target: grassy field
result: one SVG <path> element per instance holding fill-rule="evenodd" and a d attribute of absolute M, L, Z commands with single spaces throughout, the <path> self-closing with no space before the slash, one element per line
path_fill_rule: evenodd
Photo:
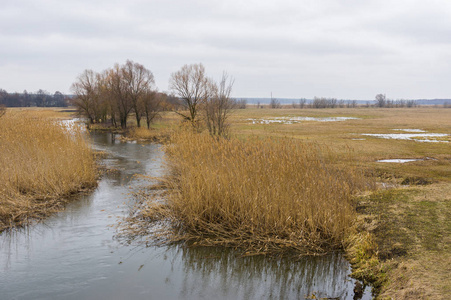
<path fill-rule="evenodd" d="M 10 109 L 0 119 L 0 231 L 14 226 L 21 225 L 46 216 L 50 213 L 56 211 L 67 199 L 70 195 L 79 191 L 96 185 L 97 171 L 94 155 L 79 127 L 65 127 L 58 123 L 59 119 L 67 117 L 68 112 L 52 109 Z"/>
<path fill-rule="evenodd" d="M 239 110 L 233 115 L 232 130 L 239 137 L 246 137 L 250 135 L 288 137 L 297 139 L 314 141 L 331 146 L 337 151 L 347 151 L 348 147 L 353 149 L 356 161 L 378 172 L 402 177 L 413 176 L 419 176 L 436 180 L 451 181 L 450 154 L 450 143 L 428 143 L 378 138 L 369 136 L 365 136 L 361 134 L 388 134 L 405 133 L 394 129 L 420 129 L 432 133 L 442 133 L 451 134 L 451 110 L 447 109 L 427 108 L 395 109 L 357 108 L 355 109 L 252 109 Z M 308 121 L 295 124 L 254 124 L 248 119 L 267 119 L 273 117 L 294 117 L 292 116 L 313 117 L 321 118 L 328 117 L 354 117 L 360 119 L 335 122 L 322 122 Z M 429 160 L 406 164 L 383 164 L 375 162 L 381 159 L 404 158 L 426 158 L 426 156 L 437 160 Z M 441 140 L 451 141 L 451 136 L 447 136 Z"/>

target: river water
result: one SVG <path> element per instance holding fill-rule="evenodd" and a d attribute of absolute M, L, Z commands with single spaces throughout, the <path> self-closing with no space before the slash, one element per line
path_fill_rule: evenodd
<path fill-rule="evenodd" d="M 260 257 L 241 257 L 231 250 L 220 248 L 189 248 L 181 246 L 144 247 L 133 245 L 125 245 L 114 238 L 117 233 L 115 226 L 128 213 L 133 200 L 129 193 L 147 183 L 136 174 L 160 176 L 163 170 L 162 162 L 164 154 L 160 146 L 153 144 L 125 143 L 114 140 L 112 135 L 107 133 L 91 134 L 94 149 L 107 151 L 108 155 L 102 162 L 112 170 L 104 175 L 95 191 L 71 202 L 65 209 L 42 222 L 24 229 L 5 232 L 0 235 L 0 299 L 214 299 L 304 299 L 308 296 L 325 297 L 341 299 L 372 299 L 368 287 L 362 298 L 354 296 L 355 281 L 348 276 L 350 269 L 349 263 L 338 253 L 320 257 L 308 257 L 298 261 Z"/>

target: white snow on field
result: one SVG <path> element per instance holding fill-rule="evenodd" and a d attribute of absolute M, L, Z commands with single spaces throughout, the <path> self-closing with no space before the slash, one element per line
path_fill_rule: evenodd
<path fill-rule="evenodd" d="M 416 161 L 421 161 L 424 159 L 386 159 L 382 160 L 378 160 L 377 162 L 392 163 L 404 163 Z"/>
<path fill-rule="evenodd" d="M 322 117 L 324 118 L 316 117 L 273 117 L 275 118 L 257 119 L 247 119 L 247 120 L 252 122 L 252 124 L 271 124 L 275 123 L 280 124 L 292 124 L 304 122 L 308 121 L 321 122 L 333 122 L 351 120 L 357 119 L 359 118 L 349 117 Z"/>
<path fill-rule="evenodd" d="M 427 142 L 438 143 L 440 142 L 445 143 L 449 143 L 449 141 L 445 140 L 438 140 L 433 138 L 436 138 L 447 137 L 448 135 L 449 134 L 437 133 L 402 133 L 398 134 L 361 134 L 365 136 L 369 136 L 386 139 L 406 140 L 410 140 L 420 142 Z"/>
<path fill-rule="evenodd" d="M 425 133 L 426 131 L 419 129 L 394 129 L 392 130 L 399 131 L 410 132 L 414 133 L 412 132 L 421 133 Z"/>

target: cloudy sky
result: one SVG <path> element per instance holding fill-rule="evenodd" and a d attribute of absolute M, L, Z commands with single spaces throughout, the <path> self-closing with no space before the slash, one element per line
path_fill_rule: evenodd
<path fill-rule="evenodd" d="M 451 98 L 451 1 L 381 0 L 280 0 L 276 1 L 212 0 L 0 0 L 0 87 L 10 92 L 35 91 L 42 88 L 52 93 L 57 90 L 68 94 L 72 83 L 83 70 L 90 69 L 99 72 L 129 59 L 142 64 L 153 72 L 159 91 L 167 91 L 170 74 L 185 64 L 202 62 L 211 78 L 219 78 L 224 69 L 235 78 L 234 97 L 269 97 L 271 93 L 278 98 L 311 98 L 318 96 L 352 99 L 374 99 L 375 94 L 384 93 L 391 99 Z"/>

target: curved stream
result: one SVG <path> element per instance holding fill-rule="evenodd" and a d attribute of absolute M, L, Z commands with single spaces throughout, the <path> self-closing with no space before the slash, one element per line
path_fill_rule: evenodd
<path fill-rule="evenodd" d="M 213 299 L 303 299 L 307 296 L 326 297 L 341 299 L 371 299 L 368 287 L 362 298 L 354 296 L 355 281 L 348 276 L 350 272 L 349 263 L 339 254 L 313 258 L 309 257 L 299 261 L 253 257 L 240 258 L 230 250 L 219 248 L 188 248 L 180 246 L 146 248 L 123 245 L 113 238 L 116 233 L 115 224 L 128 213 L 132 200 L 127 194 L 146 183 L 135 174 L 161 176 L 163 153 L 160 146 L 152 144 L 122 143 L 114 140 L 111 134 L 98 133 L 91 136 L 95 148 L 110 153 L 103 162 L 115 171 L 109 172 L 100 180 L 98 188 L 93 192 L 70 203 L 64 211 L 54 215 L 43 222 L 25 229 L 0 234 L 0 299 Z"/>

